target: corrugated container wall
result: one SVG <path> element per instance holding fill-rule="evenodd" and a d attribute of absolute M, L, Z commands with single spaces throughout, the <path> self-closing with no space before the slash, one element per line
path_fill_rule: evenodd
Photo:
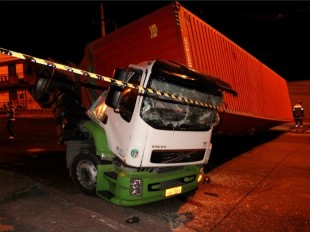
<path fill-rule="evenodd" d="M 129 24 L 85 46 L 85 53 L 79 68 L 111 77 L 115 67 L 125 67 L 130 63 L 136 64 L 140 62 L 157 58 L 177 61 L 197 70 L 217 77 L 229 83 L 238 93 L 238 97 L 234 97 L 225 93 L 224 104 L 227 110 L 221 112 L 221 116 L 226 119 L 221 122 L 217 131 L 223 134 L 242 134 L 269 128 L 282 123 L 292 121 L 291 105 L 286 81 L 280 76 L 250 54 L 229 39 L 183 7 L 179 3 L 175 2 Z"/>

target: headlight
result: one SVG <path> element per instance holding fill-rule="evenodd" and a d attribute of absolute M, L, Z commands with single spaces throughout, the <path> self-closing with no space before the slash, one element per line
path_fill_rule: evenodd
<path fill-rule="evenodd" d="M 131 179 L 130 182 L 130 194 L 133 195 L 137 196 L 142 195 L 143 183 L 142 179 Z"/>

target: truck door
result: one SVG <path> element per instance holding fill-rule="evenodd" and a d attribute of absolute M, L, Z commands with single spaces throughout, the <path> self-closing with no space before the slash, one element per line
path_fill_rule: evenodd
<path fill-rule="evenodd" d="M 139 167 L 141 163 L 142 157 L 143 152 L 145 144 L 145 140 L 147 132 L 147 127 L 140 118 L 138 109 L 139 101 L 141 98 L 139 94 L 139 90 L 134 88 L 126 87 L 121 91 L 119 101 L 116 107 L 113 111 L 113 118 L 110 113 L 109 119 L 107 124 L 108 136 L 108 140 L 110 145 L 110 149 L 120 158 L 127 164 L 132 166 Z M 142 76 L 142 71 L 138 70 L 134 70 L 131 74 L 129 70 L 127 82 L 132 84 L 136 86 L 140 85 Z"/>

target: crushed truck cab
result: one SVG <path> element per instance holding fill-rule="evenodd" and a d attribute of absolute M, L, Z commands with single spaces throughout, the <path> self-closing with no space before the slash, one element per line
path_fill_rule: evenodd
<path fill-rule="evenodd" d="M 208 161 L 212 147 L 211 138 L 213 128 L 219 121 L 218 111 L 223 101 L 223 92 L 237 94 L 227 83 L 217 78 L 196 71 L 178 63 L 159 60 L 154 60 L 134 65 L 130 65 L 125 69 L 115 68 L 113 82 L 107 89 L 103 89 L 100 95 L 83 116 L 83 107 L 78 104 L 74 107 L 70 102 L 76 95 L 75 102 L 79 102 L 79 95 L 75 92 L 77 88 L 60 88 L 61 84 L 43 85 L 39 78 L 37 89 L 39 93 L 48 92 L 50 96 L 47 101 L 45 96 L 45 104 L 51 104 L 61 131 L 61 140 L 67 147 L 67 166 L 73 181 L 82 192 L 89 194 L 95 194 L 115 204 L 128 206 L 144 204 L 195 191 L 204 175 L 204 166 Z M 55 86 L 52 90 L 41 90 L 40 87 Z M 61 83 L 61 78 L 54 77 L 55 82 Z M 73 81 L 71 85 L 77 85 L 77 81 Z M 73 115 L 79 115 L 78 119 Z"/>

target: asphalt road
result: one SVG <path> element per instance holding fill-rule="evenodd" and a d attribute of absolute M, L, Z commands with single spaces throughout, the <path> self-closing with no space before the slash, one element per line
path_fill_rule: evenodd
<path fill-rule="evenodd" d="M 231 231 L 310 231 L 310 134 L 289 133 L 287 125 L 256 136 L 242 136 L 212 137 L 213 147 L 210 161 L 206 168 L 209 172 L 210 183 L 201 185 L 195 195 L 186 201 L 178 198 L 173 198 L 151 204 L 133 207 L 123 207 L 114 205 L 97 197 L 91 197 L 80 193 L 72 183 L 65 165 L 65 147 L 57 143 L 55 125 L 52 119 L 17 119 L 16 124 L 17 139 L 13 141 L 7 139 L 8 135 L 5 129 L 5 121 L 0 119 L 0 193 L 0 232 L 9 231 L 33 232 L 58 231 L 136 231 L 148 232 L 167 231 Z M 131 224 L 126 221 L 133 217 L 137 217 L 140 221 Z"/>

